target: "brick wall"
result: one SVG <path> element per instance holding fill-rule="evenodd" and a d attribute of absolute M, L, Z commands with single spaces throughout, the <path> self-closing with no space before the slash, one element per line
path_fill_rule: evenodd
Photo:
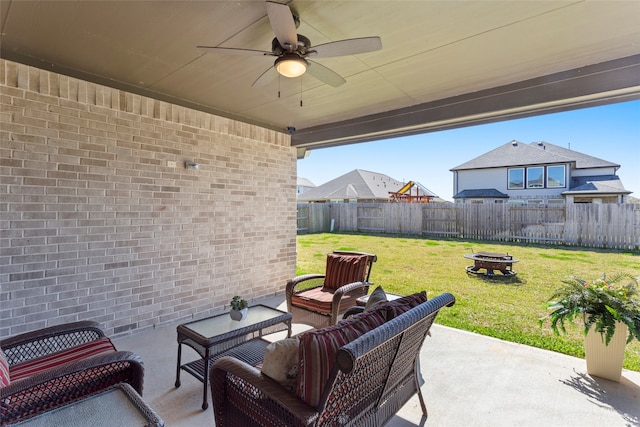
<path fill-rule="evenodd" d="M 158 324 L 216 312 L 237 293 L 251 299 L 283 292 L 286 279 L 295 274 L 296 193 L 296 154 L 287 135 L 0 59 L 0 237 L 0 337 L 70 321 L 92 319 L 100 322 L 112 335 Z M 199 171 L 184 168 L 185 161 L 199 163 Z"/>

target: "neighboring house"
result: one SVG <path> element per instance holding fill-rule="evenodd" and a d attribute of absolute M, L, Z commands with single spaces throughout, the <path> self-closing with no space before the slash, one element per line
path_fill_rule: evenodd
<path fill-rule="evenodd" d="M 570 202 L 577 203 L 624 203 L 631 192 L 625 189 L 616 173 L 620 165 L 568 149 L 544 142 L 524 143 L 515 140 L 451 169 L 454 174 L 454 200 L 458 203 L 496 203 L 549 204 Z"/>
<path fill-rule="evenodd" d="M 297 184 L 296 189 L 297 193 L 296 193 L 298 196 L 303 193 L 311 189 L 316 187 L 316 185 L 314 184 L 309 180 L 305 178 L 297 177 Z"/>
<path fill-rule="evenodd" d="M 390 193 L 397 193 L 406 185 L 386 175 L 379 173 L 357 169 L 309 190 L 298 196 L 298 201 L 309 202 L 341 202 L 345 203 L 354 202 L 385 202 L 390 200 Z M 438 197 L 422 186 L 419 190 L 419 194 L 426 199 Z"/>

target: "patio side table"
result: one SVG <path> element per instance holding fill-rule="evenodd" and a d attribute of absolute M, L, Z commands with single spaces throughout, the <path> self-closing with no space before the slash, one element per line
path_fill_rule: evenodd
<path fill-rule="evenodd" d="M 263 305 L 257 305 L 249 308 L 247 317 L 240 321 L 231 320 L 229 313 L 222 314 L 183 324 L 177 326 L 178 351 L 175 387 L 181 387 L 180 374 L 182 369 L 187 372 L 203 383 L 203 398 L 202 409 L 206 410 L 208 406 L 207 399 L 210 364 L 222 356 L 232 356 L 253 366 L 262 361 L 264 356 L 264 349 L 270 343 L 262 338 L 266 335 L 287 330 L 287 336 L 291 337 L 291 328 L 292 314 Z M 183 344 L 193 348 L 202 358 L 181 365 L 182 348 Z"/>

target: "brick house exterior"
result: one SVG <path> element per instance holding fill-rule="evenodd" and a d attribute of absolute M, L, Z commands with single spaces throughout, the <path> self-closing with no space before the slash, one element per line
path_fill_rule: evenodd
<path fill-rule="evenodd" d="M 176 320 L 204 316 L 223 308 L 236 293 L 250 300 L 283 292 L 286 280 L 295 274 L 296 252 L 296 151 L 290 145 L 289 135 L 0 59 L 0 207 L 2 238 L 0 257 L 0 338 L 67 321 L 90 319 L 100 322 L 110 334 L 119 334 Z M 185 169 L 185 162 L 199 163 L 199 169 Z"/>

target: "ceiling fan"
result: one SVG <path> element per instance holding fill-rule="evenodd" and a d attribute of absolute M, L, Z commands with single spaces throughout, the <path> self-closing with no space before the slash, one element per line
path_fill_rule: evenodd
<path fill-rule="evenodd" d="M 275 36 L 272 42 L 272 51 L 264 51 L 248 49 L 205 46 L 196 46 L 200 51 L 215 52 L 240 55 L 250 55 L 273 56 L 277 57 L 272 68 L 271 66 L 253 82 L 252 87 L 262 86 L 269 82 L 274 75 L 273 68 L 282 76 L 293 78 L 301 76 L 306 72 L 321 81 L 334 87 L 338 87 L 346 82 L 344 78 L 332 70 L 320 64 L 309 59 L 310 57 L 319 58 L 351 55 L 378 50 L 382 48 L 380 37 L 368 37 L 348 39 L 312 46 L 310 40 L 304 36 L 296 33 L 300 21 L 287 5 L 266 0 L 266 7 L 269 20 Z"/>

